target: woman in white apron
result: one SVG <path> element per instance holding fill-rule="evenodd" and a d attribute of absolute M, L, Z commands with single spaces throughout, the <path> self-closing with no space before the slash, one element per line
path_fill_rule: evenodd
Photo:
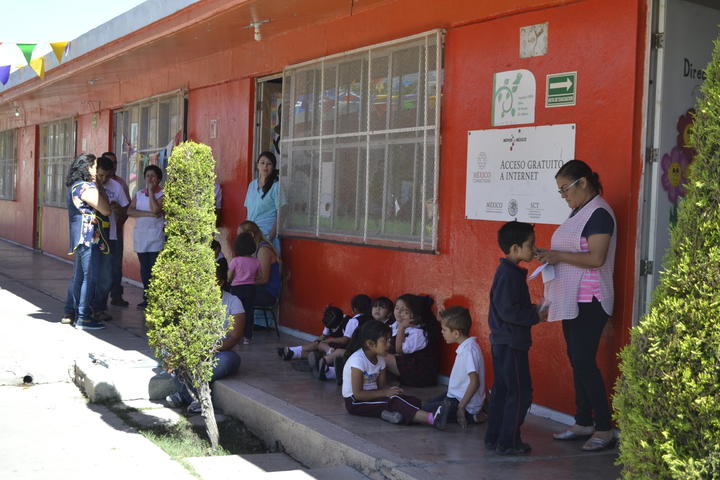
<path fill-rule="evenodd" d="M 152 268 L 164 244 L 165 239 L 164 232 L 164 220 L 162 204 L 163 198 L 163 192 L 160 182 L 162 178 L 162 171 L 158 166 L 150 165 L 145 168 L 144 173 L 146 188 L 138 191 L 131 202 L 127 215 L 135 218 L 134 239 L 134 249 L 138 256 L 143 287 L 143 301 L 136 306 L 142 310 L 147 304 L 147 291 L 151 277 Z"/>

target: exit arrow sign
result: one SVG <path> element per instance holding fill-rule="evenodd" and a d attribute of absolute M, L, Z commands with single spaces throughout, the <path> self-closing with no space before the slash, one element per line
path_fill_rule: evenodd
<path fill-rule="evenodd" d="M 546 107 L 572 106 L 576 104 L 577 80 L 577 72 L 564 72 L 566 73 L 549 74 L 546 78 Z"/>

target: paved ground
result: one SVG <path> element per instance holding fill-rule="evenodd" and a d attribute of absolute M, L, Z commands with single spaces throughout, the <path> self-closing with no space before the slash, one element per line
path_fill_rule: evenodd
<path fill-rule="evenodd" d="M 79 479 L 99 476 L 93 468 L 101 468 L 105 479 L 108 472 L 126 477 L 141 465 L 173 473 L 177 465 L 143 438 L 124 429 L 114 415 L 94 406 L 87 406 L 74 387 L 60 383 L 68 380 L 67 367 L 76 358 L 86 357 L 89 351 L 150 353 L 145 341 L 143 315 L 135 309 L 110 308 L 115 318 L 106 330 L 92 333 L 78 331 L 58 323 L 71 266 L 52 258 L 0 241 L 0 303 L 5 314 L 0 321 L 0 385 L 16 384 L 24 375 L 31 374 L 35 381 L 49 384 L 30 387 L 0 386 L 0 432 L 0 478 L 66 478 L 66 474 L 50 475 L 59 464 L 72 469 Z M 533 447 L 533 455 L 519 458 L 500 457 L 485 451 L 483 443 L 484 426 L 476 426 L 463 431 L 453 425 L 444 432 L 421 426 L 399 427 L 374 419 L 353 417 L 346 414 L 335 383 L 319 383 L 287 362 L 280 361 L 274 351 L 276 346 L 297 343 L 297 339 L 284 335 L 278 339 L 273 332 L 260 331 L 253 344 L 237 348 L 244 362 L 238 375 L 223 381 L 223 389 L 252 390 L 293 408 L 300 416 L 318 419 L 318 425 L 329 425 L 338 432 L 351 432 L 369 447 L 402 460 L 404 474 L 416 477 L 506 479 L 609 479 L 618 477 L 618 469 L 613 465 L 617 451 L 590 454 L 579 451 L 580 443 L 552 442 L 551 433 L 564 427 L 555 422 L 529 415 L 523 435 Z M 125 297 L 134 305 L 140 300 L 140 289 L 128 286 Z M 410 393 L 423 398 L 434 396 L 439 389 L 410 389 Z M 88 456 L 114 460 L 109 469 L 87 460 Z M 149 470 L 137 478 L 150 478 Z M 126 462 L 121 460 L 136 457 L 138 461 Z M 180 470 L 177 478 L 185 478 Z"/>
<path fill-rule="evenodd" d="M 67 281 L 69 266 L 0 241 L 0 309 L 0 424 L 0 479 L 102 479 L 155 478 L 194 479 L 187 471 L 152 443 L 129 428 L 115 415 L 103 406 L 88 404 L 77 388 L 69 382 L 68 367 L 76 357 L 81 356 L 103 344 L 106 349 L 119 349 L 104 341 L 102 336 L 89 335 L 58 323 L 62 310 L 62 303 L 58 301 L 52 287 Z M 136 340 L 132 346 L 131 336 L 121 335 L 118 340 L 130 348 L 141 347 L 144 342 Z M 18 380 L 29 375 L 33 377 L 33 386 L 17 386 Z M 47 277 L 47 283 L 41 286 L 34 283 L 33 277 L 41 275 Z M 113 332 L 103 332 L 104 338 L 110 338 Z"/>

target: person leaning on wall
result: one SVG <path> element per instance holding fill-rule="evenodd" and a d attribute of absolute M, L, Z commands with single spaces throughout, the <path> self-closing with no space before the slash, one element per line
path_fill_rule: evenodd
<path fill-rule="evenodd" d="M 570 217 L 557 228 L 552 237 L 550 250 L 538 250 L 537 257 L 540 261 L 554 266 L 555 278 L 545 284 L 545 297 L 549 305 L 548 321 L 562 321 L 563 332 L 572 369 L 576 400 L 575 425 L 560 433 L 553 434 L 556 440 L 571 440 L 590 437 L 581 448 L 586 451 L 602 450 L 614 444 L 609 403 L 602 375 L 596 363 L 596 356 L 602 332 L 613 310 L 614 295 L 613 276 L 617 231 L 613 210 L 603 198 L 599 177 L 584 161 L 572 160 L 561 166 L 555 177 L 559 192 L 572 210 Z"/>

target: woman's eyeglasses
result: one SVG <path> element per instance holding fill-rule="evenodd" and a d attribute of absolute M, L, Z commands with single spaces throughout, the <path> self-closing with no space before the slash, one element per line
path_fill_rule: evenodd
<path fill-rule="evenodd" d="M 561 186 L 557 192 L 561 195 L 566 194 L 568 190 L 583 178 L 583 177 L 577 179 L 569 184 Z"/>

